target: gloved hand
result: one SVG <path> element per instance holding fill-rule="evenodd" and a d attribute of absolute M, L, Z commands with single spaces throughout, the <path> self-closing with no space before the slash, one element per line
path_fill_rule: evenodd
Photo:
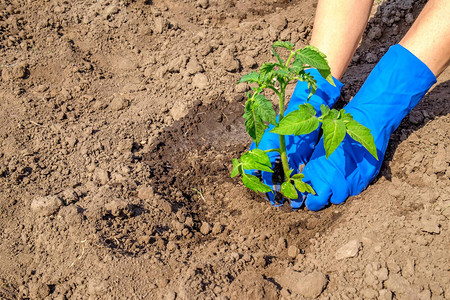
<path fill-rule="evenodd" d="M 326 159 L 322 138 L 316 147 L 310 159 L 302 172 L 305 176 L 304 181 L 309 183 L 316 190 L 316 195 L 309 194 L 306 199 L 306 207 L 311 210 L 320 210 L 330 203 L 339 204 L 343 202 L 350 196 L 357 195 L 366 188 L 379 172 L 390 136 L 399 125 L 401 121 L 417 104 L 436 81 L 436 77 L 426 65 L 401 45 L 395 45 L 390 48 L 373 70 L 359 91 L 348 105 L 344 108 L 346 113 L 351 113 L 354 119 L 370 129 L 375 141 L 378 157 L 378 161 L 362 146 L 347 135 L 344 140 L 330 156 Z"/>
<path fill-rule="evenodd" d="M 286 149 L 290 167 L 294 170 L 294 175 L 298 170 L 299 165 L 304 164 L 308 161 L 319 138 L 319 128 L 309 134 L 301 136 L 286 136 Z M 317 110 L 317 116 L 321 116 L 320 106 L 324 104 L 332 107 L 339 98 L 343 84 L 333 77 L 336 86 L 334 86 L 324 79 L 316 69 L 310 69 L 306 71 L 312 75 L 317 82 L 317 89 L 315 94 L 309 99 L 309 103 Z M 285 115 L 299 108 L 299 105 L 307 102 L 307 98 L 310 92 L 306 82 L 298 81 L 296 87 L 285 112 Z M 280 147 L 279 136 L 280 135 L 268 132 L 275 127 L 272 125 L 266 130 L 258 146 L 259 149 L 264 150 L 272 149 Z M 272 173 L 266 172 L 261 173 L 263 182 L 273 188 L 272 177 Z M 269 152 L 268 155 L 273 166 L 276 159 L 280 157 L 278 152 Z M 276 204 L 274 200 L 274 192 L 266 193 L 272 205 Z M 298 207 L 304 202 L 301 198 L 297 201 L 293 201 L 290 205 Z M 255 143 L 251 143 L 250 150 L 256 148 Z"/>

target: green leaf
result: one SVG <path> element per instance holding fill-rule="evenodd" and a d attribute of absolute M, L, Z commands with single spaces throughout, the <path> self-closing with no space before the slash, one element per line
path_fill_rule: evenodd
<path fill-rule="evenodd" d="M 258 177 L 244 173 L 243 172 L 242 180 L 245 186 L 257 192 L 267 193 L 272 191 L 272 189 L 267 185 L 261 182 Z"/>
<path fill-rule="evenodd" d="M 292 199 L 296 199 L 298 198 L 298 194 L 294 186 L 291 182 L 283 182 L 281 185 L 281 193 L 288 198 Z"/>
<path fill-rule="evenodd" d="M 308 46 L 306 46 L 306 47 L 297 51 L 295 57 L 295 61 L 299 60 L 302 65 L 307 65 L 311 67 L 315 68 L 319 70 L 325 70 L 330 69 L 328 64 L 323 54 L 314 47 Z"/>
<path fill-rule="evenodd" d="M 300 173 L 293 175 L 291 178 L 291 179 L 296 180 L 300 179 L 298 180 L 300 180 L 304 178 L 304 175 L 301 173 Z"/>
<path fill-rule="evenodd" d="M 340 114 L 339 119 L 340 119 L 346 124 L 352 121 L 353 121 L 353 117 L 349 113 L 345 113 L 345 109 L 341 109 L 340 112 Z M 343 110 L 344 112 L 344 113 L 341 113 Z"/>
<path fill-rule="evenodd" d="M 271 132 L 283 135 L 301 135 L 310 133 L 319 127 L 319 122 L 315 115 L 316 112 L 313 106 L 309 104 L 304 104 L 299 106 L 299 110 L 295 110 L 284 117 L 280 122 L 278 126 L 271 130 Z"/>
<path fill-rule="evenodd" d="M 314 195 L 316 194 L 313 188 L 308 184 L 302 181 L 303 176 L 300 178 L 294 176 L 299 175 L 304 175 L 302 174 L 297 174 L 292 177 L 295 187 L 301 192 L 303 193 L 306 192 L 310 193 Z"/>
<path fill-rule="evenodd" d="M 329 109 L 327 113 L 322 115 L 324 121 L 326 119 L 334 120 L 338 120 L 339 118 L 339 114 L 341 113 L 335 109 L 331 109 L 330 111 Z"/>
<path fill-rule="evenodd" d="M 295 58 L 294 65 L 302 65 L 302 66 L 306 65 L 317 69 L 323 78 L 325 78 L 330 84 L 335 85 L 333 78 L 331 74 L 330 68 L 326 59 L 326 56 L 315 47 L 313 46 L 306 46 L 306 47 L 297 51 Z"/>
<path fill-rule="evenodd" d="M 258 106 L 254 100 L 250 99 L 251 100 L 247 100 L 244 110 L 244 115 L 242 116 L 246 119 L 245 124 L 246 130 L 252 139 L 253 139 L 257 146 L 261 140 L 265 130 L 268 126 L 264 122 L 257 111 L 256 106 Z"/>
<path fill-rule="evenodd" d="M 304 70 L 303 66 L 295 65 L 294 65 L 288 69 L 289 71 L 290 72 L 298 76 L 300 75 L 300 73 L 304 71 Z"/>
<path fill-rule="evenodd" d="M 312 45 L 309 45 L 304 48 L 307 48 L 313 50 L 317 52 L 324 58 L 326 58 L 326 55 L 322 52 L 316 47 Z"/>
<path fill-rule="evenodd" d="M 273 63 L 264 63 L 260 68 L 260 73 L 262 74 L 266 74 L 272 71 L 275 66 L 275 64 Z"/>
<path fill-rule="evenodd" d="M 334 82 L 333 77 L 331 73 L 331 71 L 328 67 L 328 69 L 318 69 L 319 72 L 324 79 L 328 81 L 331 85 L 336 86 Z"/>
<path fill-rule="evenodd" d="M 310 89 L 310 94 L 308 95 L 308 99 L 316 92 L 317 88 L 317 83 L 313 76 L 308 73 L 304 72 L 299 75 L 299 80 L 307 82 L 308 86 L 308 89 Z"/>
<path fill-rule="evenodd" d="M 294 45 L 295 44 L 285 41 L 276 41 L 272 46 L 274 49 L 280 47 L 287 49 L 291 51 L 293 49 Z"/>
<path fill-rule="evenodd" d="M 274 70 L 273 72 L 275 76 L 285 78 L 289 78 L 291 77 L 291 73 L 289 73 L 289 71 L 285 69 L 277 69 L 279 70 Z"/>
<path fill-rule="evenodd" d="M 346 133 L 346 127 L 343 121 L 334 119 L 330 118 L 324 118 L 322 126 L 323 132 L 323 136 L 324 146 L 327 159 L 331 153 L 334 152 L 339 145 L 345 137 Z"/>
<path fill-rule="evenodd" d="M 256 112 L 263 121 L 268 122 L 271 124 L 276 125 L 276 113 L 274 109 L 273 108 L 272 102 L 263 95 L 262 94 L 258 94 L 254 97 L 256 102 L 255 106 L 255 110 Z"/>
<path fill-rule="evenodd" d="M 354 120 L 350 121 L 346 124 L 346 130 L 349 135 L 356 141 L 358 142 L 369 151 L 370 155 L 371 153 L 378 161 L 377 151 L 373 136 L 372 135 L 369 128 L 366 127 Z"/>
<path fill-rule="evenodd" d="M 241 83 L 249 82 L 251 83 L 258 82 L 259 78 L 259 74 L 256 72 L 254 71 L 250 73 L 243 76 L 238 82 L 238 84 Z"/>
<path fill-rule="evenodd" d="M 239 167 L 240 165 L 238 159 L 233 158 L 235 159 L 232 160 L 233 168 L 231 172 L 231 178 L 235 177 L 235 176 L 239 175 L 240 171 L 239 173 Z"/>
<path fill-rule="evenodd" d="M 272 168 L 271 170 L 272 165 L 268 156 L 263 150 L 259 149 L 254 149 L 252 150 L 247 152 L 242 155 L 240 159 L 243 169 L 247 170 L 251 170 L 255 169 L 269 172 L 273 173 Z"/>
<path fill-rule="evenodd" d="M 330 110 L 330 108 L 324 104 L 322 104 L 320 108 L 322 113 L 322 117 L 323 116 L 327 115 Z"/>

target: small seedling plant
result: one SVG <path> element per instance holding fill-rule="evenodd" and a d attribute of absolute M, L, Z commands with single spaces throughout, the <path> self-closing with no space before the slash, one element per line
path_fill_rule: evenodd
<path fill-rule="evenodd" d="M 327 159 L 344 139 L 347 134 L 370 152 L 377 159 L 377 152 L 373 137 L 369 129 L 354 120 L 352 116 L 343 109 L 339 111 L 324 105 L 320 106 L 321 114 L 318 118 L 315 108 L 308 102 L 310 98 L 317 90 L 317 81 L 308 73 L 304 71 L 309 68 L 315 68 L 330 84 L 335 85 L 325 55 L 312 45 L 296 50 L 291 42 L 277 41 L 272 46 L 271 50 L 277 61 L 262 64 L 259 71 L 255 71 L 243 76 L 238 82 L 253 84 L 252 90 L 248 92 L 244 110 L 245 126 L 246 130 L 257 146 L 260 142 L 266 129 L 271 123 L 274 127 L 270 132 L 279 135 L 279 148 L 263 150 L 257 148 L 242 154 L 239 159 L 232 159 L 233 167 L 231 177 L 240 175 L 245 186 L 255 191 L 265 193 L 272 192 L 274 187 L 270 187 L 262 182 L 257 176 L 249 174 L 256 170 L 274 173 L 274 169 L 267 153 L 276 151 L 280 155 L 284 180 L 281 184 L 280 193 L 288 199 L 298 199 L 297 191 L 315 194 L 314 189 L 307 183 L 303 182 L 304 175 L 300 173 L 292 175 L 294 170 L 290 168 L 286 151 L 285 136 L 290 135 L 305 135 L 314 131 L 322 124 L 324 146 Z M 285 115 L 285 103 L 286 89 L 289 83 L 297 80 L 306 82 L 310 93 L 305 104 L 299 105 L 299 109 Z M 277 121 L 276 112 L 269 97 L 278 96 L 279 106 L 279 115 Z M 278 52 L 283 47 L 285 52 L 289 53 L 286 60 L 283 60 Z"/>

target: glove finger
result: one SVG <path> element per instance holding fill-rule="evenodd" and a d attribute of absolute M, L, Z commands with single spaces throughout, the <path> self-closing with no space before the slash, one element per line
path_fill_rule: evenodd
<path fill-rule="evenodd" d="M 330 199 L 330 202 L 334 204 L 340 204 L 342 203 L 348 198 L 349 194 L 347 182 L 344 181 L 346 180 L 337 180 L 333 183 L 332 188 L 332 195 Z"/>
<path fill-rule="evenodd" d="M 316 188 L 315 187 L 316 193 L 316 195 L 310 194 L 307 195 L 305 202 L 307 208 L 312 211 L 317 211 L 322 209 L 329 204 L 329 200 L 332 193 L 331 189 L 326 185 L 325 185 L 320 188 L 322 189 Z"/>
<path fill-rule="evenodd" d="M 270 193 L 266 193 L 266 197 L 267 199 L 271 204 L 271 205 L 275 206 L 276 204 L 275 200 L 275 196 L 274 192 L 268 192 Z"/>

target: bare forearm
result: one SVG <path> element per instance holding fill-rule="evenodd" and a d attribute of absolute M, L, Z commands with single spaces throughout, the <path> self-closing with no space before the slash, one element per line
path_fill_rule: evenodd
<path fill-rule="evenodd" d="M 316 12 L 313 31 L 310 44 L 318 48 L 327 55 L 327 58 L 330 65 L 332 74 L 335 78 L 340 79 L 352 58 L 366 26 L 373 2 L 373 0 L 319 0 Z"/>
<path fill-rule="evenodd" d="M 450 59 L 450 0 L 430 0 L 423 9 L 419 16 L 400 43 L 404 47 L 410 51 L 430 68 L 431 71 L 437 76 L 449 65 Z"/>

